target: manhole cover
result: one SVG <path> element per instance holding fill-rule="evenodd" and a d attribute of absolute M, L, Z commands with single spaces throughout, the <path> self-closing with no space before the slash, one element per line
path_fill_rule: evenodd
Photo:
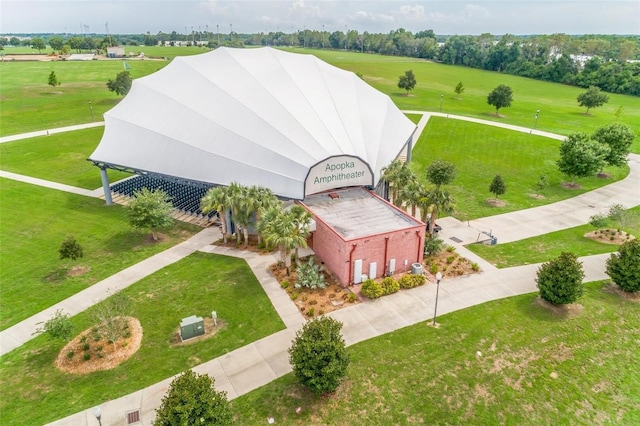
<path fill-rule="evenodd" d="M 137 410 L 127 413 L 127 425 L 129 425 L 140 422 L 140 410 Z"/>
<path fill-rule="evenodd" d="M 450 237 L 450 241 L 451 240 L 457 243 L 462 243 L 462 240 L 456 237 Z"/>

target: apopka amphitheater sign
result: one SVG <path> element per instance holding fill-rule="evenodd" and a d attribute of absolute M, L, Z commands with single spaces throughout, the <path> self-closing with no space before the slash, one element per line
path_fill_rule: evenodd
<path fill-rule="evenodd" d="M 352 186 L 362 186 L 373 185 L 373 174 L 368 164 L 357 157 L 344 155 L 340 156 L 330 157 L 318 163 L 310 168 L 305 183 L 305 195 L 309 195 L 331 189 Z"/>

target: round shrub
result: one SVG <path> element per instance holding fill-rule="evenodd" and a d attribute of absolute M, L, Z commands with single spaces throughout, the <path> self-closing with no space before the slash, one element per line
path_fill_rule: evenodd
<path fill-rule="evenodd" d="M 384 290 L 380 284 L 371 279 L 368 279 L 363 282 L 361 289 L 361 294 L 366 297 L 371 299 L 375 299 L 380 297 L 384 295 Z"/>
<path fill-rule="evenodd" d="M 617 285 L 625 292 L 634 293 L 640 291 L 640 240 L 635 239 L 624 242 L 620 247 L 618 253 L 613 253 L 606 263 L 606 272 Z"/>
<path fill-rule="evenodd" d="M 398 282 L 392 277 L 385 277 L 382 282 L 381 285 L 383 292 L 384 295 L 386 295 L 394 293 L 399 291 L 400 290 L 400 286 Z"/>
<path fill-rule="evenodd" d="M 344 340 L 341 334 L 342 323 L 328 317 L 320 317 L 307 322 L 297 333 L 292 345 L 288 350 L 290 363 L 294 374 L 301 384 L 316 394 L 323 394 L 335 391 L 341 382 L 346 373 L 350 360 Z"/>
<path fill-rule="evenodd" d="M 426 280 L 425 276 L 421 274 L 406 274 L 400 278 L 398 282 L 401 288 L 408 289 L 416 287 L 425 284 Z"/>
<path fill-rule="evenodd" d="M 583 285 L 582 281 L 585 275 L 581 263 L 577 261 L 577 257 L 573 253 L 563 252 L 559 257 L 543 264 L 538 270 L 536 282 L 540 292 L 540 297 L 544 300 L 553 304 L 558 305 L 574 303 L 583 295 Z"/>

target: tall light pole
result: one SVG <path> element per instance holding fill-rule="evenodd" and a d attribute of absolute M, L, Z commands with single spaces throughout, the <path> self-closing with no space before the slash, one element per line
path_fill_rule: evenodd
<path fill-rule="evenodd" d="M 443 94 L 441 94 L 440 97 L 440 113 L 442 112 L 443 98 Z"/>
<path fill-rule="evenodd" d="M 442 278 L 442 276 L 441 272 L 437 272 L 436 277 L 437 285 L 437 289 L 435 303 L 434 315 L 433 322 L 433 326 L 436 326 L 437 307 L 439 291 L 439 285 Z"/>
<path fill-rule="evenodd" d="M 92 101 L 90 100 L 88 101 L 91 115 L 91 121 L 94 122 L 94 116 L 92 106 Z"/>
<path fill-rule="evenodd" d="M 535 117 L 535 122 L 534 129 L 537 129 L 537 125 L 540 111 L 539 108 L 536 112 Z"/>
<path fill-rule="evenodd" d="M 216 24 L 217 33 L 218 47 L 220 46 L 220 37 L 219 28 L 219 24 Z"/>
<path fill-rule="evenodd" d="M 101 419 L 101 408 L 102 407 L 98 406 L 93 409 L 93 415 L 95 416 L 99 423 L 99 426 L 102 426 Z"/>
<path fill-rule="evenodd" d="M 324 50 L 325 46 L 325 41 L 324 43 L 325 37 L 325 26 L 326 25 L 322 24 L 322 46 Z"/>

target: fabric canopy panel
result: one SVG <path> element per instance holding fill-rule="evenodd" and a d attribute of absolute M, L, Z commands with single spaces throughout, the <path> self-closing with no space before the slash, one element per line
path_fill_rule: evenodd
<path fill-rule="evenodd" d="M 396 157 L 412 135 L 415 126 L 393 103 L 389 97 L 368 85 L 353 73 L 332 66 L 311 55 L 290 53 L 270 48 L 246 49 L 219 48 L 211 52 L 194 56 L 176 57 L 171 64 L 151 75 L 135 80 L 129 93 L 118 105 L 105 114 L 105 132 L 99 145 L 89 159 L 94 162 L 222 185 L 234 183 L 269 187 L 276 194 L 286 198 L 303 199 L 305 195 L 305 179 L 311 167 L 328 158 L 345 155 L 359 158 L 371 168 L 374 186 L 379 181 L 381 170 Z"/>

